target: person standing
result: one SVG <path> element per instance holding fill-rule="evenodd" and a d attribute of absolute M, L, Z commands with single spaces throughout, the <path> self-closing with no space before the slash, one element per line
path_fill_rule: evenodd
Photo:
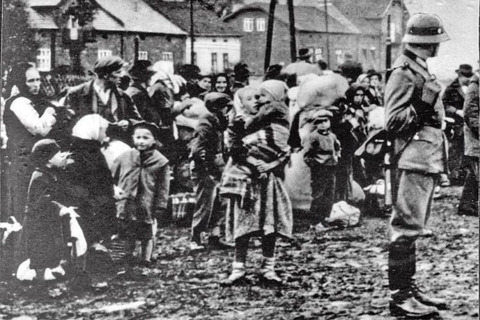
<path fill-rule="evenodd" d="M 470 79 L 473 75 L 473 69 L 471 65 L 465 64 L 461 64 L 456 71 L 458 77 L 453 82 L 449 84 L 444 93 L 442 99 L 445 109 L 446 116 L 451 118 L 454 120 L 453 127 L 453 133 L 449 138 L 449 159 L 450 179 L 452 183 L 457 185 L 462 183 L 464 174 L 464 165 L 462 159 L 464 152 L 464 144 L 463 129 L 464 119 L 463 108 L 467 89 Z"/>
<path fill-rule="evenodd" d="M 131 141 L 131 136 L 128 131 L 131 127 L 131 120 L 142 120 L 141 116 L 138 111 L 135 105 L 129 96 L 117 87 L 120 83 L 121 78 L 123 74 L 122 69 L 125 63 L 120 57 L 114 56 L 100 58 L 96 61 L 94 67 L 95 78 L 90 81 L 69 89 L 66 99 L 66 104 L 75 114 L 75 119 L 77 120 L 88 114 L 98 114 L 111 123 L 107 134 L 110 137 L 119 139 L 127 143 Z"/>
<path fill-rule="evenodd" d="M 389 226 L 389 245 L 388 272 L 389 286 L 391 293 L 390 310 L 393 315 L 413 317 L 424 317 L 436 315 L 439 308 L 446 308 L 445 302 L 439 299 L 430 297 L 420 290 L 416 284 L 414 277 L 416 269 L 416 240 L 424 234 L 427 221 L 429 217 L 435 185 L 440 174 L 446 171 L 446 156 L 445 139 L 442 129 L 444 110 L 439 96 L 441 89 L 439 84 L 429 72 L 426 60 L 437 55 L 440 43 L 449 40 L 440 18 L 433 14 L 418 13 L 412 16 L 407 23 L 407 31 L 402 41 L 407 45 L 394 64 L 392 73 L 386 87 L 385 98 L 386 116 L 386 129 L 389 135 L 394 137 L 392 154 L 396 169 L 393 198 L 394 204 Z"/>
<path fill-rule="evenodd" d="M 464 137 L 465 147 L 464 156 L 469 167 L 465 181 L 464 187 L 458 210 L 458 214 L 463 215 L 478 216 L 479 171 L 480 144 L 479 141 L 479 75 L 477 72 L 470 81 L 466 94 L 463 111 L 464 117 Z"/>

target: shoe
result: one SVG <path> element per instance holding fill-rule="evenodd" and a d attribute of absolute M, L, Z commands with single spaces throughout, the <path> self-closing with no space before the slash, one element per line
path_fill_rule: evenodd
<path fill-rule="evenodd" d="M 229 276 L 229 277 L 221 281 L 221 284 L 225 286 L 230 286 L 238 283 L 244 280 L 245 278 L 246 273 L 245 268 L 245 264 L 241 262 L 233 262 L 232 267 L 232 272 Z"/>
<path fill-rule="evenodd" d="M 412 318 L 425 318 L 434 316 L 438 314 L 438 309 L 432 306 L 428 306 L 418 301 L 413 295 L 411 291 L 406 292 L 398 292 L 392 296 L 392 300 L 389 304 L 390 311 L 392 316 L 400 316 Z"/>
<path fill-rule="evenodd" d="M 319 223 L 316 225 L 315 226 L 315 231 L 318 233 L 326 232 L 332 229 L 331 227 L 327 227 L 325 224 Z"/>
<path fill-rule="evenodd" d="M 203 250 L 206 248 L 202 245 L 201 245 L 194 241 L 193 241 L 189 243 L 189 247 L 191 251 L 198 251 Z"/>
<path fill-rule="evenodd" d="M 434 190 L 433 200 L 434 199 L 438 199 L 443 197 L 442 193 L 440 191 L 441 187 L 440 186 L 436 186 Z"/>
<path fill-rule="evenodd" d="M 262 266 L 260 271 L 262 276 L 263 280 L 269 283 L 280 285 L 283 283 L 282 279 L 278 276 L 274 269 L 275 263 L 275 258 L 273 257 L 264 257 L 263 260 Z"/>
<path fill-rule="evenodd" d="M 413 295 L 414 298 L 424 305 L 436 307 L 439 310 L 447 310 L 448 308 L 446 301 L 442 299 L 438 298 L 431 297 L 426 294 L 418 287 L 416 283 L 413 283 L 411 287 L 411 291 Z"/>
<path fill-rule="evenodd" d="M 427 228 L 423 228 L 420 234 L 419 235 L 420 237 L 429 238 L 433 237 L 434 235 L 433 231 L 432 230 Z"/>

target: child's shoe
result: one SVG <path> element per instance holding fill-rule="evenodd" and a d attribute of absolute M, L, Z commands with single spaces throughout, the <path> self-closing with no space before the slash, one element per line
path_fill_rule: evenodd
<path fill-rule="evenodd" d="M 263 260 L 262 266 L 260 271 L 262 275 L 264 281 L 266 281 L 275 284 L 282 284 L 282 280 L 277 274 L 274 269 L 275 263 L 275 258 L 273 257 L 264 257 Z"/>
<path fill-rule="evenodd" d="M 221 284 L 224 285 L 233 285 L 245 279 L 246 272 L 245 267 L 245 263 L 239 262 L 233 262 L 232 267 L 232 272 L 229 276 L 229 277 L 223 280 L 222 280 Z"/>

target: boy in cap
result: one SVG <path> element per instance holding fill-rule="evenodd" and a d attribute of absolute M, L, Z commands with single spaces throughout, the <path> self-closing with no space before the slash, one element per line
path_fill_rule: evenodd
<path fill-rule="evenodd" d="M 133 256 L 137 239 L 141 241 L 141 265 L 147 267 L 151 264 L 151 259 L 155 235 L 153 231 L 157 219 L 163 216 L 167 208 L 170 181 L 168 161 L 156 148 L 157 144 L 158 127 L 154 124 L 142 121 L 133 124 L 133 148 L 120 155 L 115 161 L 113 167 L 114 178 L 117 185 L 125 191 L 126 199 L 117 202 L 117 217 L 124 223 L 123 236 L 127 240 L 126 249 L 126 269 L 127 275 L 131 275 L 134 263 Z"/>
<path fill-rule="evenodd" d="M 331 131 L 331 125 L 330 120 L 333 116 L 332 112 L 325 109 L 320 109 L 312 115 L 313 130 L 304 138 L 303 142 L 305 163 L 311 168 L 311 177 L 312 201 L 310 211 L 311 216 L 315 216 L 316 220 L 320 222 L 316 225 L 316 230 L 323 231 L 326 227 L 326 221 L 331 211 L 334 199 L 335 189 L 335 170 L 340 154 L 340 144 L 335 135 Z"/>

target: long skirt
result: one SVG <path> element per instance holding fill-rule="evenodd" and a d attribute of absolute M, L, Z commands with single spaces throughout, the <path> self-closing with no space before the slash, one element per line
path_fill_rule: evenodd
<path fill-rule="evenodd" d="M 240 237 L 248 235 L 268 235 L 272 234 L 292 238 L 293 219 L 291 202 L 280 178 L 275 176 L 272 172 L 265 178 L 253 180 L 251 193 L 248 198 L 241 201 L 240 196 L 229 196 L 228 201 L 226 215 L 226 240 L 231 242 Z"/>

